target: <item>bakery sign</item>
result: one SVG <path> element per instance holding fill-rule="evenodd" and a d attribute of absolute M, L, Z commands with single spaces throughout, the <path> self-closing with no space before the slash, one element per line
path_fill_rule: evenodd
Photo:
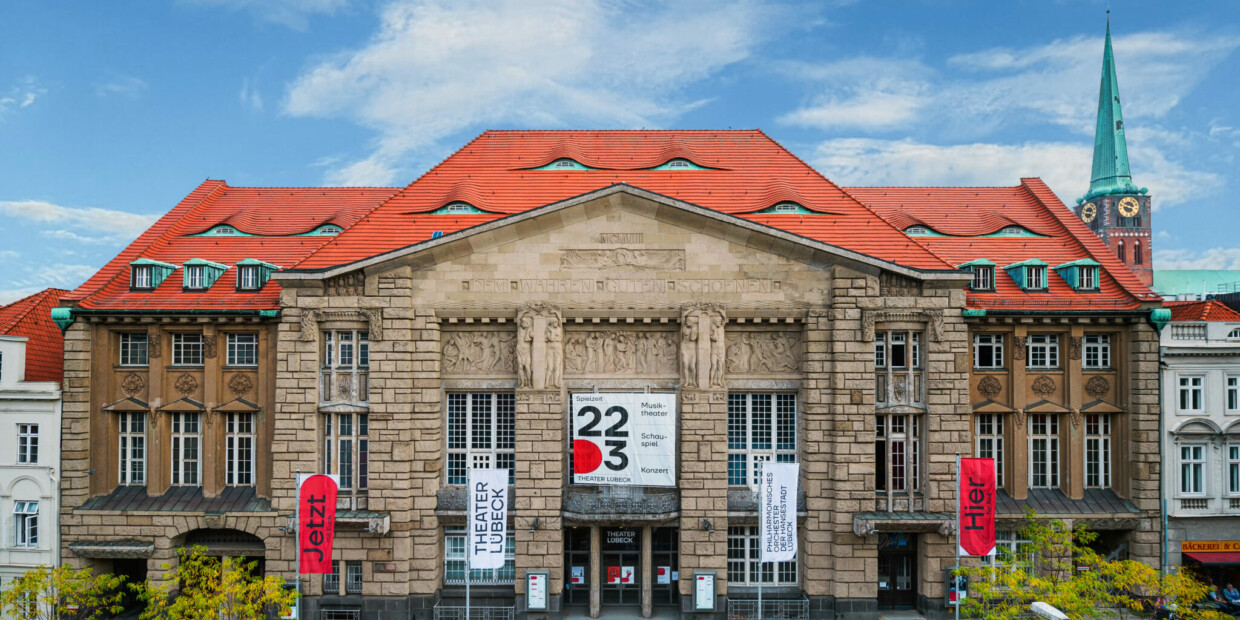
<path fill-rule="evenodd" d="M 1181 552 L 1240 552 L 1240 541 L 1181 541 Z"/>

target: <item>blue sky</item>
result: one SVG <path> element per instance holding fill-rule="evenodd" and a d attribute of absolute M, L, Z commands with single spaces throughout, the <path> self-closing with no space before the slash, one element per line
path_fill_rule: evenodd
<path fill-rule="evenodd" d="M 256 186 L 404 185 L 486 128 L 761 128 L 841 185 L 1016 185 L 1020 176 L 1041 176 L 1069 204 L 1087 188 L 1107 2 L 840 1 L 820 3 L 749 2 L 519 1 L 184 0 L 165 2 L 115 0 L 0 3 L 0 268 L 0 304 L 48 286 L 75 287 L 207 177 Z M 1114 1 L 1112 27 L 1134 180 L 1154 196 L 1156 266 L 1240 269 L 1237 158 L 1240 148 L 1240 2 Z"/>

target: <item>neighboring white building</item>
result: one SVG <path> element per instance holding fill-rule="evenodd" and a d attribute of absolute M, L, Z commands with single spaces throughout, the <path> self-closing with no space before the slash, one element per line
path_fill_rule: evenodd
<path fill-rule="evenodd" d="M 0 335 L 0 532 L 0 583 L 6 584 L 30 568 L 40 565 L 54 566 L 58 563 L 59 547 L 58 511 L 61 409 L 61 390 L 58 382 L 29 382 L 24 380 L 25 374 L 27 337 Z"/>
<path fill-rule="evenodd" d="M 1198 564 L 1216 579 L 1234 579 L 1233 572 L 1240 570 L 1240 314 L 1215 300 L 1171 304 L 1171 321 L 1161 334 L 1162 376 L 1163 488 L 1168 510 L 1166 561 L 1171 565 Z"/>

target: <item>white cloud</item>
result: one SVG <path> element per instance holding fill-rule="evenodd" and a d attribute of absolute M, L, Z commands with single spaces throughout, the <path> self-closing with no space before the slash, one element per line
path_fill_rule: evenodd
<path fill-rule="evenodd" d="M 829 178 L 845 186 L 908 185 L 1015 186 L 1021 177 L 1037 176 L 1043 179 L 1065 203 L 1070 205 L 1087 190 L 1092 157 L 1092 146 L 1081 143 L 1034 142 L 1015 145 L 980 143 L 945 146 L 922 143 L 911 140 L 889 140 L 854 138 L 828 140 L 818 145 L 811 159 L 813 164 Z M 1133 149 L 1132 156 L 1142 160 L 1142 178 L 1157 190 L 1154 205 L 1183 203 L 1210 193 L 1224 183 L 1218 175 L 1190 170 L 1164 157 L 1160 151 L 1151 147 Z"/>
<path fill-rule="evenodd" d="M 49 287 L 19 287 L 8 289 L 0 289 L 0 305 L 5 305 L 34 294 Z"/>
<path fill-rule="evenodd" d="M 27 76 L 17 80 L 15 84 L 5 90 L 0 91 L 0 121 L 15 111 L 30 107 L 41 97 L 47 93 L 47 89 L 42 86 L 33 76 Z"/>
<path fill-rule="evenodd" d="M 378 133 L 371 155 L 328 172 L 327 181 L 336 184 L 388 184 L 397 180 L 408 155 L 460 130 L 480 126 L 562 127 L 566 126 L 655 127 L 704 102 L 685 97 L 686 87 L 748 57 L 761 38 L 771 11 L 748 3 L 691 2 L 648 5 L 594 1 L 552 0 L 533 2 L 519 0 L 486 1 L 399 0 L 383 8 L 380 29 L 364 47 L 331 57 L 302 74 L 291 86 L 283 109 L 294 116 L 351 118 Z"/>
<path fill-rule="evenodd" d="M 142 79 L 132 76 L 117 76 L 106 81 L 95 85 L 95 92 L 97 96 L 104 97 L 118 96 L 133 100 L 140 98 L 148 89 L 148 84 Z"/>
<path fill-rule="evenodd" d="M 349 0 L 180 0 L 186 4 L 249 11 L 260 19 L 277 23 L 299 30 L 306 30 L 310 17 L 318 14 L 332 15 L 349 4 Z"/>
<path fill-rule="evenodd" d="M 0 261 L 9 261 L 17 258 L 21 255 L 19 252 L 12 250 L 0 250 Z"/>
<path fill-rule="evenodd" d="M 840 62 L 815 65 L 796 63 L 789 66 L 789 72 L 796 76 L 821 83 L 822 92 L 818 93 L 809 104 L 778 119 L 779 123 L 823 129 L 847 128 L 878 130 L 906 125 L 918 117 L 920 111 L 930 103 L 926 95 L 931 86 L 927 81 L 931 70 L 917 62 L 863 57 Z"/>
<path fill-rule="evenodd" d="M 81 284 L 98 270 L 98 266 L 83 264 L 60 264 L 32 266 L 27 265 L 24 270 L 14 270 L 18 277 L 10 282 L 12 288 L 0 289 L 0 304 L 6 304 L 38 292 L 50 287 L 73 289 Z"/>
<path fill-rule="evenodd" d="M 1226 248 L 1220 247 L 1203 250 L 1175 249 L 1155 249 L 1154 254 L 1154 264 L 1156 269 L 1198 269 L 1221 270 L 1240 270 L 1240 247 Z"/>
<path fill-rule="evenodd" d="M 243 80 L 241 89 L 239 93 L 239 99 L 242 105 L 256 112 L 261 112 L 263 108 L 263 100 L 259 91 L 256 85 L 252 85 L 248 77 Z"/>
<path fill-rule="evenodd" d="M 0 215 L 14 219 L 25 220 L 36 224 L 75 228 L 83 233 L 78 239 L 85 237 L 102 242 L 128 242 L 151 226 L 160 216 L 91 207 L 67 207 L 43 201 L 26 200 L 22 201 L 0 201 Z M 48 235 L 66 238 L 61 232 L 53 230 Z"/>

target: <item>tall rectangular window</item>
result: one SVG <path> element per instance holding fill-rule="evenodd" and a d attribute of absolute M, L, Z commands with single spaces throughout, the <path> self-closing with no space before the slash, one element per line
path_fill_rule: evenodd
<path fill-rule="evenodd" d="M 1182 376 L 1178 378 L 1178 397 L 1179 411 L 1194 412 L 1203 410 L 1203 386 L 1204 378 L 1200 376 Z"/>
<path fill-rule="evenodd" d="M 124 366 L 147 366 L 149 362 L 148 355 L 148 333 L 120 333 L 120 354 L 119 365 Z"/>
<path fill-rule="evenodd" d="M 171 441 L 171 463 L 172 467 L 171 484 L 176 485 L 198 485 L 200 480 L 200 413 L 173 413 L 171 419 L 172 428 Z"/>
<path fill-rule="evenodd" d="M 353 330 L 331 330 L 323 333 L 322 342 L 322 364 L 320 390 L 320 400 L 325 403 L 336 402 L 368 402 L 368 390 L 369 340 L 367 331 Z"/>
<path fill-rule="evenodd" d="M 204 357 L 204 342 L 202 333 L 174 333 L 172 337 L 173 355 L 173 365 L 202 365 Z"/>
<path fill-rule="evenodd" d="M 759 528 L 755 526 L 729 526 L 728 531 L 728 557 L 727 561 L 728 583 L 732 586 L 756 586 L 760 583 L 766 585 L 794 586 L 798 584 L 797 561 L 792 561 L 760 563 L 760 543 Z"/>
<path fill-rule="evenodd" d="M 1086 436 L 1085 441 L 1085 486 L 1096 488 L 1109 488 L 1111 483 L 1111 419 L 1109 415 L 1097 414 L 1085 415 Z"/>
<path fill-rule="evenodd" d="M 974 366 L 978 369 L 1000 369 L 1004 367 L 1003 346 L 1003 334 L 975 334 L 974 339 Z"/>
<path fill-rule="evenodd" d="M 1047 283 L 1046 278 L 1048 269 L 1044 266 L 1026 266 L 1025 283 L 1025 288 L 1029 290 L 1042 290 L 1047 288 Z"/>
<path fill-rule="evenodd" d="M 205 275 L 205 268 L 201 266 L 187 266 L 185 269 L 184 283 L 186 289 L 202 289 L 206 288 Z"/>
<path fill-rule="evenodd" d="M 340 566 L 341 562 L 338 560 L 331 561 L 331 573 L 323 573 L 323 593 L 329 595 L 339 595 L 340 591 Z"/>
<path fill-rule="evenodd" d="M 746 485 L 756 490 L 759 482 L 761 463 L 773 461 L 790 463 L 796 462 L 797 446 L 796 394 L 730 393 L 728 397 L 728 485 Z"/>
<path fill-rule="evenodd" d="M 907 368 L 911 365 L 915 368 L 920 368 L 920 333 L 891 332 L 875 334 L 875 365 L 879 368 L 885 368 L 889 364 L 894 368 Z"/>
<path fill-rule="evenodd" d="M 1198 444 L 1180 445 L 1180 491 L 1182 495 L 1205 495 L 1205 484 L 1204 471 L 1206 446 Z"/>
<path fill-rule="evenodd" d="M 15 538 L 14 543 L 16 547 L 38 547 L 38 519 L 39 503 L 35 501 L 16 501 L 14 505 Z"/>
<path fill-rule="evenodd" d="M 346 561 L 346 594 L 361 594 L 363 583 L 363 563 L 360 561 Z"/>
<path fill-rule="evenodd" d="M 340 491 L 365 491 L 368 487 L 368 414 L 342 413 L 340 414 L 325 414 L 324 419 L 324 469 L 327 473 L 338 475 L 340 481 L 339 485 Z"/>
<path fill-rule="evenodd" d="M 153 282 L 153 268 L 149 266 L 133 266 L 131 273 L 131 288 L 136 289 L 150 289 L 154 287 Z"/>
<path fill-rule="evenodd" d="M 1226 445 L 1228 457 L 1228 495 L 1240 495 L 1240 445 L 1233 445 Z"/>
<path fill-rule="evenodd" d="M 972 290 L 993 290 L 994 286 L 994 266 L 974 266 L 972 269 L 973 275 Z"/>
<path fill-rule="evenodd" d="M 1029 419 L 1029 488 L 1059 488 L 1059 416 L 1046 414 L 1030 414 Z"/>
<path fill-rule="evenodd" d="M 1106 369 L 1111 367 L 1111 358 L 1110 335 L 1096 335 L 1086 335 L 1084 338 L 1084 351 L 1083 355 L 1084 365 L 1085 369 Z"/>
<path fill-rule="evenodd" d="M 1059 336 L 1052 334 L 1035 334 L 1027 337 L 1027 368 L 1058 368 L 1059 362 Z"/>
<path fill-rule="evenodd" d="M 467 538 L 464 526 L 445 526 L 444 581 L 445 585 L 461 585 L 465 583 L 466 552 Z M 515 536 L 510 529 L 506 534 L 505 547 L 505 562 L 503 567 L 498 569 L 470 569 L 471 584 L 490 585 L 510 585 L 514 583 L 515 569 Z"/>
<path fill-rule="evenodd" d="M 1004 477 L 1004 416 L 1000 414 L 975 414 L 976 456 L 980 458 L 994 458 L 996 474 L 996 485 L 1001 487 L 1005 484 Z"/>
<path fill-rule="evenodd" d="M 1227 413 L 1235 413 L 1240 412 L 1240 377 L 1234 376 L 1228 376 L 1226 379 L 1226 385 L 1225 402 Z"/>
<path fill-rule="evenodd" d="M 227 366 L 257 366 L 257 334 L 251 333 L 228 333 L 227 338 Z"/>
<path fill-rule="evenodd" d="M 1079 276 L 1078 289 L 1083 290 L 1095 290 L 1099 288 L 1098 267 L 1081 267 L 1079 271 Z"/>
<path fill-rule="evenodd" d="M 22 464 L 38 464 L 39 438 L 38 424 L 18 424 L 18 436 L 17 434 L 18 446 L 17 463 Z"/>
<path fill-rule="evenodd" d="M 226 484 L 230 486 L 248 486 L 254 484 L 254 413 L 228 413 L 226 424 Z"/>
<path fill-rule="evenodd" d="M 125 412 L 118 414 L 119 424 L 119 483 L 123 485 L 145 485 L 145 414 L 141 412 Z"/>
<path fill-rule="evenodd" d="M 447 483 L 454 485 L 462 485 L 467 483 L 467 469 L 509 469 L 509 484 L 515 484 L 515 395 L 511 393 L 448 393 L 448 462 Z"/>
<path fill-rule="evenodd" d="M 875 460 L 877 490 L 906 491 L 920 489 L 920 415 L 877 415 L 876 421 Z"/>
<path fill-rule="evenodd" d="M 238 288 L 242 290 L 258 290 L 261 286 L 259 275 L 259 267 L 255 266 L 238 266 Z"/>

